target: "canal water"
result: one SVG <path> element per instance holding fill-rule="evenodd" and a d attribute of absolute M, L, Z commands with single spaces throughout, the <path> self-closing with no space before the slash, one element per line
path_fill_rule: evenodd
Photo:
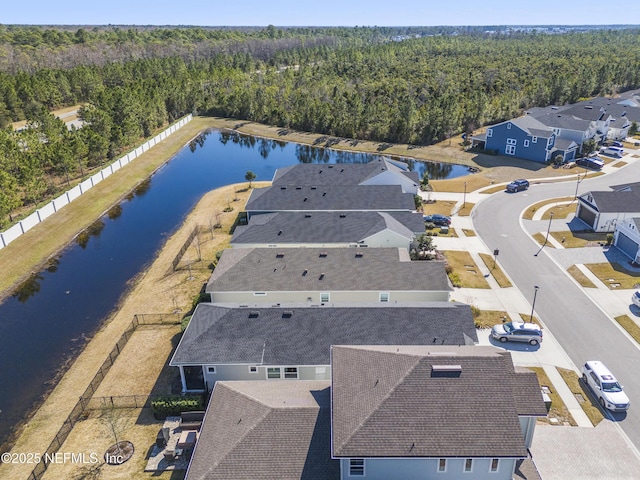
<path fill-rule="evenodd" d="M 0 306 L 0 446 L 6 441 L 10 432 L 41 399 L 65 364 L 74 357 L 118 303 L 129 282 L 150 263 L 166 238 L 174 232 L 204 193 L 227 184 L 242 182 L 247 171 L 253 171 L 259 180 L 271 180 L 276 169 L 298 163 L 364 163 L 378 157 L 370 154 L 348 153 L 218 131 L 210 131 L 199 136 L 118 205 L 113 208 L 49 264 L 48 268 L 34 275 Z M 428 169 L 431 178 L 453 178 L 469 174 L 467 167 L 448 164 L 425 164 L 417 162 L 412 165 L 421 175 Z"/>

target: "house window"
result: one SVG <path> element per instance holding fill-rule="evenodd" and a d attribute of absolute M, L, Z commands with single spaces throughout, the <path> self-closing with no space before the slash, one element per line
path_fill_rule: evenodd
<path fill-rule="evenodd" d="M 267 378 L 270 379 L 280 379 L 281 377 L 281 368 L 279 367 L 268 367 L 267 370 Z"/>
<path fill-rule="evenodd" d="M 528 147 L 529 145 L 529 140 L 524 140 L 524 147 Z"/>
<path fill-rule="evenodd" d="M 364 459 L 350 459 L 349 471 L 349 475 L 352 476 L 363 476 L 365 475 L 364 470 Z"/>
<path fill-rule="evenodd" d="M 495 458 L 491 460 L 490 471 L 491 472 L 497 472 L 498 470 L 499 463 L 499 459 Z"/>
<path fill-rule="evenodd" d="M 438 472 L 445 472 L 446 470 L 446 459 L 442 458 L 440 460 L 439 458 L 438 468 Z"/>
<path fill-rule="evenodd" d="M 493 137 L 492 136 L 492 129 L 488 129 L 486 133 L 486 136 L 489 138 Z"/>
<path fill-rule="evenodd" d="M 511 129 L 512 124 L 511 123 L 507 123 L 507 129 Z"/>
<path fill-rule="evenodd" d="M 328 303 L 330 300 L 330 294 L 328 293 L 321 293 L 320 296 L 320 302 L 323 303 Z"/>
<path fill-rule="evenodd" d="M 510 155 L 515 155 L 516 148 L 515 145 L 507 145 L 505 149 L 505 154 Z"/>
<path fill-rule="evenodd" d="M 389 293 L 385 292 L 381 292 L 379 295 L 379 301 L 382 302 L 389 302 Z"/>
<path fill-rule="evenodd" d="M 506 141 L 507 145 L 515 145 L 517 144 L 517 140 L 512 138 L 508 138 Z"/>
<path fill-rule="evenodd" d="M 532 143 L 537 143 L 537 136 L 533 136 L 531 140 Z"/>
<path fill-rule="evenodd" d="M 297 379 L 298 377 L 298 368 L 296 367 L 285 367 L 284 370 L 284 378 L 287 379 Z"/>
<path fill-rule="evenodd" d="M 257 366 L 249 366 L 249 372 L 252 373 L 257 373 Z"/>
<path fill-rule="evenodd" d="M 466 472 L 471 472 L 472 470 L 473 459 L 469 458 L 468 457 L 465 461 L 464 470 Z"/>
<path fill-rule="evenodd" d="M 207 367 L 207 372 L 211 374 L 215 374 L 216 372 L 216 367 L 214 366 L 211 366 Z"/>

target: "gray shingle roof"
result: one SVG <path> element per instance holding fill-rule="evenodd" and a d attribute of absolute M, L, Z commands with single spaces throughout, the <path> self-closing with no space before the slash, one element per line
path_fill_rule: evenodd
<path fill-rule="evenodd" d="M 402 193 L 401 185 L 326 185 L 324 186 L 274 186 L 253 190 L 245 207 L 248 212 L 307 211 L 354 211 L 415 211 L 414 195 L 407 193 Z"/>
<path fill-rule="evenodd" d="M 328 480 L 340 478 L 339 461 L 331 459 L 330 446 L 330 394 L 328 381 L 281 380 L 277 381 L 218 382 L 214 388 L 207 414 L 202 425 L 200 436 L 187 473 L 186 480 L 232 480 L 236 479 L 269 480 L 277 479 Z"/>
<path fill-rule="evenodd" d="M 478 341 L 470 306 L 451 302 L 426 302 L 422 304 L 366 304 L 362 306 L 351 305 L 338 307 L 324 306 L 289 305 L 280 307 L 244 308 L 203 303 L 198 305 L 170 363 L 174 366 L 179 365 L 259 364 L 272 365 L 330 365 L 330 346 L 336 344 L 444 344 L 449 345 L 472 344 Z"/>
<path fill-rule="evenodd" d="M 509 352 L 490 347 L 475 347 L 333 346 L 332 351 L 332 424 L 333 456 L 341 457 L 523 457 L 527 455 L 518 415 L 536 416 L 546 412 L 535 376 L 515 372 Z M 526 404 L 515 390 L 526 385 L 534 397 Z"/>
<path fill-rule="evenodd" d="M 577 145 L 575 141 L 567 139 L 561 138 L 556 138 L 554 145 L 556 149 L 567 151 L 566 150 L 572 147 L 577 147 Z"/>
<path fill-rule="evenodd" d="M 418 172 L 409 172 L 406 165 L 379 157 L 365 164 L 301 164 L 279 169 L 274 173 L 273 185 L 296 185 L 300 186 L 323 185 L 357 185 L 386 171 L 391 171 L 408 178 L 417 184 L 419 180 Z"/>
<path fill-rule="evenodd" d="M 640 188 L 633 188 L 629 190 L 615 191 L 592 191 L 579 196 L 579 198 L 585 197 L 589 193 L 591 194 L 598 211 L 602 213 L 611 213 L 622 212 L 627 213 L 640 212 Z"/>
<path fill-rule="evenodd" d="M 206 287 L 206 292 L 308 291 L 452 291 L 442 261 L 410 261 L 406 250 L 395 248 L 369 248 L 365 249 L 343 248 L 288 248 L 280 250 L 269 248 L 237 248 L 225 250 Z"/>
<path fill-rule="evenodd" d="M 543 138 L 549 138 L 553 133 L 549 128 L 541 122 L 530 116 L 526 115 L 510 120 L 511 123 L 522 129 L 531 135 Z"/>
<path fill-rule="evenodd" d="M 410 239 L 418 232 L 424 232 L 424 223 L 422 214 L 410 212 L 315 212 L 311 213 L 299 212 L 279 212 L 279 213 L 256 215 L 252 216 L 247 226 L 236 227 L 230 244 L 254 244 L 311 243 L 309 244 L 358 242 L 376 233 L 388 229 Z"/>
<path fill-rule="evenodd" d="M 573 115 L 562 113 L 550 113 L 535 117 L 538 121 L 542 122 L 545 126 L 579 131 L 583 132 L 589 129 L 591 125 L 591 121 L 589 120 L 582 119 Z"/>

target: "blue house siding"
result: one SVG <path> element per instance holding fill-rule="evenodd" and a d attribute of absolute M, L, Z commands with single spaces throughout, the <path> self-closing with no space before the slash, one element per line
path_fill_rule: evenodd
<path fill-rule="evenodd" d="M 551 134 L 549 138 L 532 135 L 512 122 L 505 122 L 492 126 L 487 130 L 486 143 L 486 149 L 495 150 L 502 155 L 515 157 L 544 163 L 548 160 L 555 141 L 555 135 Z"/>

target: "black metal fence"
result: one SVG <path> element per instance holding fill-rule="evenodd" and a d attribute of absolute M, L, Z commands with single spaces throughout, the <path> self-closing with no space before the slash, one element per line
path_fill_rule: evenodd
<path fill-rule="evenodd" d="M 48 466 L 44 459 L 52 457 L 61 447 L 76 423 L 81 419 L 87 410 L 93 410 L 92 406 L 104 404 L 103 408 L 113 406 L 117 408 L 142 408 L 131 405 L 138 405 L 138 401 L 144 406 L 152 400 L 150 396 L 104 397 L 96 397 L 95 402 L 93 396 L 120 354 L 137 328 L 141 325 L 155 325 L 178 324 L 183 316 L 179 314 L 136 314 L 131 323 L 116 343 L 98 371 L 95 375 L 63 424 L 36 466 L 29 475 L 28 480 L 40 480 L 46 471 Z"/>

